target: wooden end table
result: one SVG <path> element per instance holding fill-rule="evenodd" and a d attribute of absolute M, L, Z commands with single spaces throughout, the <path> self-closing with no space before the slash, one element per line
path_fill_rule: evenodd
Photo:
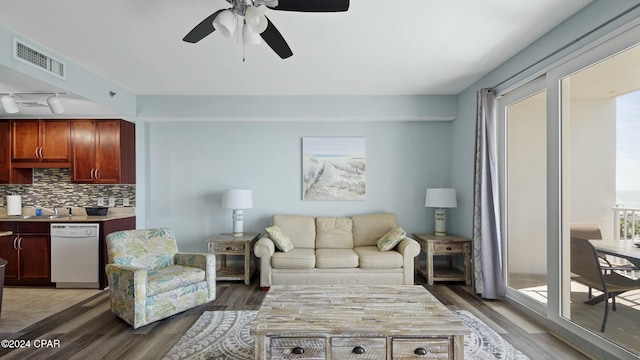
<path fill-rule="evenodd" d="M 244 280 L 245 285 L 249 285 L 251 277 L 258 267 L 257 260 L 253 254 L 253 248 L 260 236 L 260 233 L 245 233 L 239 237 L 228 233 L 222 233 L 206 239 L 208 246 L 208 253 L 213 254 L 220 255 L 220 269 L 216 269 L 216 280 Z M 227 255 L 231 255 L 244 256 L 243 266 L 239 267 L 227 267 Z M 250 265 L 253 261 L 253 266 Z"/>
<path fill-rule="evenodd" d="M 434 234 L 419 233 L 415 233 L 411 235 L 420 245 L 422 250 L 426 255 L 426 266 L 423 270 L 420 265 L 420 256 L 415 257 L 415 266 L 417 271 L 426 278 L 428 285 L 433 285 L 434 281 L 464 281 L 466 285 L 471 285 L 472 280 L 471 271 L 471 239 L 456 235 L 450 234 L 443 236 L 438 236 Z M 434 256 L 441 255 L 449 256 L 448 261 L 448 267 L 444 268 L 434 268 Z M 452 265 L 452 257 L 457 255 L 463 256 L 464 260 L 464 268 L 462 272 L 455 269 Z"/>

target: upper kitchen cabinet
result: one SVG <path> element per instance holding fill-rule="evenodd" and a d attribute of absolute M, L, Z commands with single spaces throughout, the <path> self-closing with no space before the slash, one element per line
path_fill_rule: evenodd
<path fill-rule="evenodd" d="M 73 156 L 72 173 L 72 182 L 81 183 L 124 184 L 135 184 L 135 124 L 126 121 L 117 119 L 85 119 L 72 121 L 72 152 Z"/>
<path fill-rule="evenodd" d="M 71 136 L 70 127 L 70 120 L 66 119 L 53 119 L 49 120 L 33 119 L 11 120 L 12 129 L 11 154 L 13 168 L 68 168 L 71 164 L 70 140 Z"/>
<path fill-rule="evenodd" d="M 0 120 L 0 184 L 32 184 L 32 169 L 28 168 L 22 168 L 16 169 L 12 168 L 11 159 L 11 147 L 9 146 L 11 138 L 11 125 L 9 120 Z"/>

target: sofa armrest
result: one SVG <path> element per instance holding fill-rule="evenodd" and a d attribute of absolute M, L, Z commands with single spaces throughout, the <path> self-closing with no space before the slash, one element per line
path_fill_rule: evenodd
<path fill-rule="evenodd" d="M 263 236 L 262 238 L 258 240 L 254 246 L 254 253 L 257 258 L 260 258 L 260 285 L 263 289 L 272 286 L 272 275 L 271 258 L 275 252 L 275 245 L 272 240 L 272 239 L 267 236 Z"/>
<path fill-rule="evenodd" d="M 136 328 L 146 323 L 147 273 L 146 269 L 135 267 L 110 263 L 106 265 L 106 272 L 110 290 L 111 308 L 114 313 Z"/>
<path fill-rule="evenodd" d="M 263 237 L 259 239 L 256 243 L 254 247 L 254 254 L 259 258 L 270 258 L 275 252 L 275 245 L 272 239 L 267 236 L 263 236 Z"/>
<path fill-rule="evenodd" d="M 396 250 L 402 254 L 405 259 L 411 259 L 419 255 L 421 250 L 419 243 L 415 240 L 409 237 L 405 237 L 396 247 Z"/>
<path fill-rule="evenodd" d="M 214 254 L 202 253 L 189 253 L 179 252 L 174 257 L 176 266 L 177 265 L 200 268 L 205 271 L 205 279 L 207 283 L 208 291 L 208 302 L 216 299 L 216 257 Z"/>
<path fill-rule="evenodd" d="M 415 240 L 409 237 L 405 237 L 396 247 L 395 249 L 402 254 L 403 260 L 403 285 L 414 285 L 415 257 L 419 255 L 421 250 L 419 243 Z"/>

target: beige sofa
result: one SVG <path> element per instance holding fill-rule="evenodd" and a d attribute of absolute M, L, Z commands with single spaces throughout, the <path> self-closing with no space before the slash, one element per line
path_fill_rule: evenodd
<path fill-rule="evenodd" d="M 420 245 L 408 236 L 390 251 L 379 251 L 376 242 L 389 231 L 398 227 L 396 215 L 392 213 L 380 213 L 354 216 L 350 218 L 346 217 L 316 217 L 300 215 L 273 215 L 272 224 L 281 228 L 294 245 L 293 249 L 287 252 L 278 251 L 270 237 L 266 235 L 257 241 L 253 251 L 260 260 L 260 287 L 267 288 L 273 285 L 344 284 L 391 285 L 414 285 L 414 259 L 420 252 Z"/>

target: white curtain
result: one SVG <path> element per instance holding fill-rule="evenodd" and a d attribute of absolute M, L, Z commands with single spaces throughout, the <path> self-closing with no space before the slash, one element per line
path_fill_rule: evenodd
<path fill-rule="evenodd" d="M 478 92 L 477 111 L 476 146 L 475 161 L 473 238 L 474 252 L 474 282 L 476 291 L 484 298 L 491 299 L 504 298 L 505 288 L 503 273 L 499 199 L 497 157 L 497 129 L 496 100 L 492 89 L 483 88 Z"/>

